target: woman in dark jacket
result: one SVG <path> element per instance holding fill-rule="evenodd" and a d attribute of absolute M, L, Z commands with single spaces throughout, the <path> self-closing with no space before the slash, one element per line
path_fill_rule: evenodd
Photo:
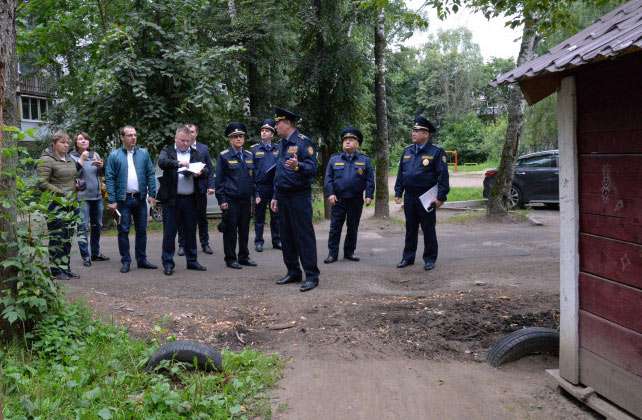
<path fill-rule="evenodd" d="M 80 173 L 80 178 L 84 183 L 85 187 L 82 191 L 78 191 L 78 196 L 81 219 L 78 231 L 78 244 L 84 267 L 91 266 L 91 261 L 105 261 L 109 259 L 100 253 L 100 236 L 102 225 L 104 206 L 100 186 L 100 176 L 103 171 L 103 161 L 98 153 L 90 149 L 91 138 L 86 132 L 79 132 L 75 137 L 75 150 L 70 153 L 75 162 Z M 88 231 L 90 231 L 90 241 L 88 241 Z"/>
<path fill-rule="evenodd" d="M 49 207 L 49 212 L 47 224 L 49 235 L 49 254 L 51 275 L 58 280 L 66 280 L 79 277 L 70 270 L 71 239 L 73 235 L 74 226 L 73 217 L 68 217 L 78 213 L 71 200 L 76 199 L 73 195 L 76 189 L 76 177 L 78 176 L 76 164 L 68 153 L 70 142 L 69 137 L 66 132 L 58 131 L 53 136 L 50 147 L 43 151 L 37 166 L 40 188 L 54 194 L 52 202 Z"/>

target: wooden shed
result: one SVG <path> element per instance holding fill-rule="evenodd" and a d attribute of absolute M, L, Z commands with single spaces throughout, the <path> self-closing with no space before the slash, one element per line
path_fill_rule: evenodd
<path fill-rule="evenodd" d="M 497 78 L 496 84 L 518 82 L 530 105 L 557 91 L 558 138 L 560 157 L 560 349 L 559 370 L 551 371 L 562 387 L 609 418 L 642 418 L 642 0 L 633 0 L 615 9 L 584 30 L 542 55 Z"/>

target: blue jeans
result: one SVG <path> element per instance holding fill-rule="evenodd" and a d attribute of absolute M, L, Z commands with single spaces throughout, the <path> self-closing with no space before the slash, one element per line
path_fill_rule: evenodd
<path fill-rule="evenodd" d="M 134 196 L 127 194 L 125 201 L 118 201 L 118 209 L 121 215 L 121 222 L 118 226 L 118 245 L 121 258 L 121 263 L 131 263 L 130 247 L 128 234 L 133 220 L 136 232 L 135 239 L 135 255 L 137 263 L 139 264 L 147 260 L 146 255 L 146 241 L 147 237 L 146 233 L 147 223 L 147 206 L 144 196 L 142 200 L 138 194 Z"/>
<path fill-rule="evenodd" d="M 86 200 L 80 201 L 80 208 L 81 222 L 78 228 L 78 244 L 81 256 L 83 260 L 88 260 L 92 257 L 97 257 L 100 253 L 100 247 L 99 243 L 102 225 L 103 213 L 104 204 L 101 198 L 97 200 Z M 90 241 L 88 241 L 88 230 L 90 233 Z M 91 253 L 90 255 L 88 244 L 90 245 Z"/>

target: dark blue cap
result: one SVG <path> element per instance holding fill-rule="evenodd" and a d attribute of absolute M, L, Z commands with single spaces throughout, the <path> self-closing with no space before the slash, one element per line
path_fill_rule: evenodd
<path fill-rule="evenodd" d="M 296 123 L 300 118 L 298 115 L 292 112 L 282 108 L 275 107 L 274 110 L 275 115 L 274 120 L 277 122 L 285 119 L 286 120 L 293 121 L 291 122 Z"/>
<path fill-rule="evenodd" d="M 237 122 L 232 122 L 227 125 L 227 126 L 225 130 L 225 135 L 229 137 L 230 135 L 237 134 L 244 134 L 244 136 L 247 132 L 246 127 L 244 124 Z"/>
<path fill-rule="evenodd" d="M 428 133 L 433 133 L 437 132 L 435 127 L 429 120 L 422 116 L 416 116 L 414 122 L 413 130 L 424 130 L 430 132 Z"/>
<path fill-rule="evenodd" d="M 340 134 L 341 140 L 343 140 L 349 137 L 356 138 L 359 142 L 360 146 L 361 145 L 363 140 L 363 136 L 360 130 L 356 128 L 352 127 L 345 127 L 341 132 L 341 136 Z"/>
<path fill-rule="evenodd" d="M 274 133 L 275 131 L 275 123 L 274 119 L 268 118 L 270 119 L 265 119 L 261 124 L 261 125 L 260 129 L 264 129 L 264 128 L 272 130 Z"/>

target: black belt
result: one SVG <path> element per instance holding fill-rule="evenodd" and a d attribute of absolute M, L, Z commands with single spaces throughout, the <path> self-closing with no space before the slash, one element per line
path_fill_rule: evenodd
<path fill-rule="evenodd" d="M 140 193 L 138 192 L 134 192 L 130 193 L 126 193 L 126 197 L 140 198 L 138 197 L 140 197 Z"/>

